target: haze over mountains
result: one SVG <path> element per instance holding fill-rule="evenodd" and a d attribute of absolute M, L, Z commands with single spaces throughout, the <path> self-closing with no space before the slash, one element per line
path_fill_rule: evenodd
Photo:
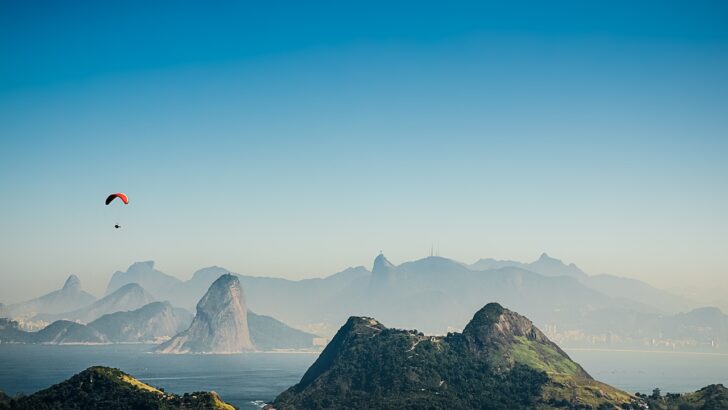
<path fill-rule="evenodd" d="M 584 272 L 573 263 L 566 265 L 560 260 L 550 257 L 544 252 L 537 261 L 528 263 L 506 260 L 482 259 L 469 266 L 475 270 L 485 270 L 506 267 L 517 267 L 547 276 L 566 276 L 573 277 L 589 287 L 614 298 L 624 298 L 641 302 L 656 308 L 665 313 L 676 313 L 690 308 L 693 303 L 681 297 L 656 288 L 640 280 L 604 274 L 594 275 L 589 275 Z"/>
<path fill-rule="evenodd" d="M 152 302 L 138 309 L 130 311 L 120 311 L 102 316 L 86 325 L 68 320 L 57 320 L 46 327 L 36 332 L 28 332 L 21 330 L 17 324 L 6 319 L 0 326 L 0 342 L 5 343 L 81 344 L 116 343 L 149 343 L 158 342 L 175 334 L 188 326 L 192 318 L 191 314 L 184 309 L 174 308 L 167 302 Z"/>
<path fill-rule="evenodd" d="M 429 333 L 442 334 L 452 329 L 462 329 L 469 313 L 486 303 L 494 301 L 510 306 L 527 315 L 543 328 L 551 338 L 566 346 L 601 345 L 619 345 L 631 347 L 700 348 L 728 348 L 728 330 L 725 325 L 727 316 L 717 309 L 701 309 L 690 311 L 690 301 L 637 280 L 608 275 L 589 275 L 573 264 L 568 264 L 544 254 L 532 263 L 484 259 L 470 265 L 442 257 L 433 256 L 396 265 L 381 254 L 374 259 L 371 271 L 363 267 L 353 267 L 324 278 L 292 280 L 235 274 L 245 292 L 246 308 L 256 312 L 256 317 L 274 328 L 291 329 L 287 326 L 330 337 L 338 325 L 351 315 L 365 315 L 381 318 L 394 326 L 412 326 Z M 231 272 L 224 268 L 216 266 L 200 269 L 188 280 L 184 281 L 155 269 L 153 261 L 133 263 L 126 271 L 116 271 L 110 280 L 105 297 L 81 308 L 69 311 L 36 314 L 33 318 L 49 322 L 60 319 L 89 323 L 105 314 L 137 309 L 153 301 L 167 300 L 174 306 L 192 311 L 216 279 Z M 40 306 L 36 299 L 12 308 L 18 311 L 30 312 L 28 306 Z M 68 290 L 80 288 L 76 280 Z"/>
<path fill-rule="evenodd" d="M 270 316 L 256 314 L 247 310 L 238 278 L 229 274 L 223 274 L 215 281 L 198 305 L 198 313 L 193 322 L 193 315 L 185 309 L 173 307 L 170 302 L 156 302 L 140 285 L 133 283 L 123 285 L 104 298 L 71 312 L 56 314 L 45 313 L 34 316 L 38 323 L 48 319 L 53 321 L 37 331 L 28 331 L 27 326 L 8 318 L 0 318 L 0 343 L 80 344 L 137 343 L 157 343 L 169 341 L 157 351 L 165 353 L 233 353 L 251 350 L 312 349 L 315 335 L 292 328 Z"/>
<path fill-rule="evenodd" d="M 0 317 L 30 317 L 39 313 L 58 312 L 64 312 L 74 310 L 80 308 L 96 301 L 96 297 L 82 290 L 79 278 L 75 275 L 70 275 L 61 289 L 49 293 L 40 297 L 23 302 L 0 307 Z"/>
<path fill-rule="evenodd" d="M 84 306 L 73 311 L 58 313 L 47 313 L 36 315 L 34 318 L 39 320 L 52 321 L 61 319 L 88 323 L 106 314 L 137 309 L 156 300 L 155 298 L 139 285 L 135 283 L 130 283 L 121 287 L 114 292 L 96 301 L 88 306 Z"/>

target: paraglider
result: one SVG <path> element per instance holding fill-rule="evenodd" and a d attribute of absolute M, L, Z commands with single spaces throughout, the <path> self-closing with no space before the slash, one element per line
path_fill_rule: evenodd
<path fill-rule="evenodd" d="M 114 199 L 119 198 L 124 204 L 128 204 L 129 201 L 127 195 L 122 193 L 113 193 L 115 194 L 110 194 L 107 198 L 105 202 L 106 205 L 109 205 Z"/>
<path fill-rule="evenodd" d="M 122 193 L 114 193 L 112 194 L 111 194 L 106 198 L 105 203 L 107 206 L 111 204 L 117 198 L 122 201 L 125 205 L 129 203 L 128 197 L 126 194 Z M 117 224 L 114 225 L 114 228 L 117 229 L 121 228 L 121 225 L 117 223 Z"/>

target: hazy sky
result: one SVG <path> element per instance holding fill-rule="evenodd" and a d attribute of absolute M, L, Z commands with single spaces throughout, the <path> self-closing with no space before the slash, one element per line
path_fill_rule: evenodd
<path fill-rule="evenodd" d="M 380 249 L 395 263 L 425 256 L 434 242 L 442 255 L 467 262 L 486 257 L 534 260 L 543 250 L 593 273 L 609 273 L 644 279 L 657 286 L 728 287 L 728 2 L 507 2 L 512 6 L 441 2 L 324 2 L 313 4 L 274 2 L 174 2 L 164 5 L 94 2 L 69 7 L 62 2 L 2 1 L 0 13 L 0 302 L 12 302 L 58 288 L 69 273 L 77 273 L 90 291 L 100 294 L 113 272 L 139 260 L 155 259 L 159 269 L 186 279 L 198 268 L 215 264 L 243 273 L 297 278 L 326 275 L 353 265 L 369 265 Z M 119 190 L 130 195 L 130 205 L 103 206 L 105 195 Z"/>

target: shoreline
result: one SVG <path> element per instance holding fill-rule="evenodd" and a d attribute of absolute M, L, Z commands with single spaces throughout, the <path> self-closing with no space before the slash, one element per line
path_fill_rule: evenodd
<path fill-rule="evenodd" d="M 700 355 L 717 356 L 728 357 L 728 352 L 702 352 L 690 351 L 668 350 L 659 350 L 637 349 L 602 348 L 583 348 L 577 347 L 573 348 L 569 347 L 561 347 L 565 352 L 574 351 L 584 351 L 607 352 L 639 353 L 663 353 L 667 354 L 690 355 Z"/>

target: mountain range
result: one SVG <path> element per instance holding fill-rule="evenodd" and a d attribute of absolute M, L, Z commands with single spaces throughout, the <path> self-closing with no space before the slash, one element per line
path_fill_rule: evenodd
<path fill-rule="evenodd" d="M 0 319 L 0 342 L 5 343 L 82 344 L 111 343 L 150 343 L 170 337 L 189 325 L 191 318 L 191 314 L 185 310 L 172 307 L 168 302 L 153 302 L 135 310 L 111 313 L 103 316 L 85 325 L 80 323 L 66 320 L 57 320 L 46 327 L 36 332 L 27 332 L 20 329 L 17 323 L 7 319 Z"/>
<path fill-rule="evenodd" d="M 158 352 L 173 353 L 202 352 L 228 353 L 255 350 L 269 351 L 283 349 L 312 349 L 315 335 L 292 328 L 270 316 L 258 315 L 246 308 L 238 278 L 230 274 L 222 276 L 211 286 L 207 296 L 198 303 L 198 313 L 194 318 L 187 310 L 173 307 L 169 302 L 152 302 L 137 309 L 106 314 L 86 324 L 65 320 L 56 320 L 39 331 L 31 332 L 22 329 L 17 321 L 0 317 L 0 343 L 80 344 L 137 343 L 156 343 L 172 338 Z M 129 301 L 127 297 L 116 298 L 117 294 L 126 295 L 130 290 L 135 293 L 142 288 L 135 283 L 123 286 L 105 298 Z M 88 309 L 93 312 L 99 311 L 95 302 Z M 90 316 L 87 312 L 79 311 L 81 317 Z M 233 338 L 238 345 L 233 348 Z M 183 337 L 186 343 L 179 343 Z"/>
<path fill-rule="evenodd" d="M 474 270 L 486 270 L 507 267 L 516 267 L 547 276 L 569 276 L 589 287 L 613 298 L 637 301 L 654 308 L 657 313 L 675 313 L 687 310 L 694 306 L 692 302 L 684 298 L 654 287 L 640 280 L 605 274 L 589 275 L 572 263 L 567 265 L 560 260 L 543 253 L 536 262 L 526 263 L 507 260 L 481 259 L 468 267 Z"/>
<path fill-rule="evenodd" d="M 136 309 L 153 300 L 169 300 L 172 305 L 192 310 L 217 278 L 228 273 L 237 277 L 246 295 L 246 307 L 264 316 L 273 317 L 295 328 L 330 337 L 334 334 L 337 325 L 351 315 L 375 316 L 395 326 L 412 326 L 429 333 L 443 334 L 449 330 L 463 328 L 467 314 L 488 301 L 497 301 L 529 316 L 560 344 L 576 346 L 619 343 L 631 347 L 644 346 L 647 342 L 652 347 L 728 348 L 728 331 L 723 324 L 727 316 L 713 308 L 714 318 L 706 323 L 700 310 L 690 311 L 691 302 L 637 280 L 607 275 L 589 275 L 574 264 L 567 264 L 544 253 L 536 261 L 528 263 L 488 259 L 469 264 L 435 256 L 395 265 L 382 254 L 375 258 L 371 271 L 363 267 L 353 267 L 324 278 L 293 280 L 236 274 L 217 266 L 199 269 L 185 282 L 156 269 L 152 261 L 134 263 L 127 270 L 114 272 L 104 298 L 82 308 L 62 313 L 54 312 L 32 316 L 47 322 L 63 319 L 88 323 L 106 313 Z"/>
<path fill-rule="evenodd" d="M 75 275 L 70 275 L 65 282 L 62 288 L 31 300 L 15 304 L 7 305 L 0 304 L 0 317 L 17 318 L 28 318 L 38 314 L 64 312 L 74 310 L 90 304 L 96 301 L 96 297 L 82 290 L 79 278 Z"/>
<path fill-rule="evenodd" d="M 90 304 L 71 311 L 56 313 L 47 313 L 35 315 L 32 319 L 45 321 L 66 320 L 87 323 L 91 322 L 104 315 L 117 312 L 123 312 L 137 309 L 152 302 L 157 301 L 154 297 L 138 284 L 129 282 L 112 293 Z"/>

